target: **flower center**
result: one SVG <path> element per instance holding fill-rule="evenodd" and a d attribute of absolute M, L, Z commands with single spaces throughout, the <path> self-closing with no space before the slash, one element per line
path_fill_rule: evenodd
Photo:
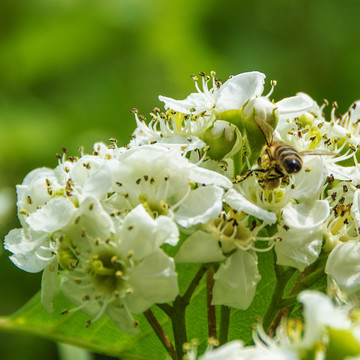
<path fill-rule="evenodd" d="M 87 261 L 88 265 L 86 271 L 90 276 L 96 287 L 97 288 L 106 293 L 111 294 L 124 288 L 127 279 L 126 274 L 128 266 L 125 261 L 123 261 L 116 255 L 114 251 L 110 250 L 106 250 L 93 256 Z"/>

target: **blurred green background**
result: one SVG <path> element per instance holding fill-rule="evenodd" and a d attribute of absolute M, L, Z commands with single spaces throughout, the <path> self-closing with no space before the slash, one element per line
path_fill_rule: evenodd
<path fill-rule="evenodd" d="M 0 232 L 2 239 L 10 229 L 17 227 L 15 187 L 30 170 L 42 166 L 54 167 L 58 164 L 55 155 L 65 146 L 72 155 L 77 155 L 80 145 L 91 153 L 93 143 L 116 137 L 122 145 L 127 143 L 135 124 L 130 108 L 137 107 L 142 114 L 148 114 L 154 106 L 162 106 L 156 97 L 160 94 L 181 99 L 194 90 L 190 74 L 215 70 L 223 81 L 230 75 L 258 69 L 267 75 L 267 92 L 271 78 L 279 81 L 273 97 L 277 100 L 304 90 L 321 104 L 323 98 L 338 102 L 340 112 L 345 112 L 352 102 L 360 98 L 360 70 L 359 23 L 360 1 L 262 0 L 257 1 L 211 0 L 51 0 L 0 0 Z M 7 315 L 19 308 L 39 289 L 40 275 L 26 273 L 15 268 L 3 250 L 0 260 L 1 282 L 0 315 Z M 2 360 L 58 359 L 55 345 L 50 342 L 26 336 L 10 335 L 0 333 L 0 356 Z"/>

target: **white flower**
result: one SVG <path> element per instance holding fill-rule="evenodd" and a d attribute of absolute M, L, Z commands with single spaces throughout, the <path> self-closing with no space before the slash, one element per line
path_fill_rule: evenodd
<path fill-rule="evenodd" d="M 303 303 L 304 307 L 304 324 L 298 319 L 291 319 L 283 321 L 278 328 L 274 339 L 267 335 L 259 324 L 254 335 L 255 348 L 244 348 L 244 353 L 248 350 L 249 356 L 240 359 L 252 359 L 287 360 L 289 359 L 298 360 L 306 358 L 317 359 L 325 359 L 330 349 L 332 350 L 331 355 L 335 358 L 343 358 L 347 355 L 354 355 L 360 353 L 360 346 L 358 334 L 358 324 L 352 322 L 350 310 L 349 306 L 335 306 L 326 295 L 316 291 L 303 291 L 298 297 L 299 301 Z"/>
<path fill-rule="evenodd" d="M 159 248 L 169 237 L 173 238 L 177 237 L 177 228 L 170 219 L 160 216 L 154 220 L 140 204 L 126 216 L 120 226 L 116 228 L 116 233 L 106 238 L 93 238 L 87 235 L 82 240 L 82 246 L 77 246 L 79 242 L 69 245 L 76 253 L 77 262 L 74 267 L 65 273 L 61 286 L 65 294 L 77 307 L 73 311 L 81 309 L 96 320 L 106 312 L 119 328 L 132 334 L 135 330 L 135 323 L 130 313 L 141 313 L 156 303 L 172 301 L 178 295 L 177 278 L 173 261 Z"/>
<path fill-rule="evenodd" d="M 300 348 L 310 348 L 320 341 L 325 341 L 324 336 L 328 328 L 332 328 L 341 330 L 350 329 L 352 325 L 348 315 L 349 311 L 349 307 L 336 307 L 326 295 L 316 291 L 303 291 L 298 297 L 299 301 L 303 303 L 304 305 L 305 330 L 303 338 L 298 346 Z"/>
<path fill-rule="evenodd" d="M 197 149 L 202 149 L 206 144 L 200 139 L 209 125 L 213 120 L 213 118 L 196 115 L 185 115 L 169 111 L 165 113 L 152 113 L 152 119 L 148 124 L 135 113 L 135 118 L 137 125 L 130 142 L 129 147 L 132 148 L 144 145 L 157 143 L 165 146 L 168 148 L 176 148 L 185 151 L 189 151 Z"/>
<path fill-rule="evenodd" d="M 321 250 L 323 237 L 322 225 L 327 219 L 330 213 L 329 203 L 324 200 L 314 200 L 316 201 L 302 203 L 295 205 L 290 203 L 285 206 L 283 210 L 283 220 L 286 227 L 280 230 L 279 235 L 281 241 L 275 244 L 275 248 L 277 256 L 277 264 L 284 265 L 295 267 L 301 271 L 307 266 L 313 263 L 317 258 Z"/>
<path fill-rule="evenodd" d="M 223 304 L 242 309 L 246 309 L 251 303 L 255 294 L 257 284 L 260 278 L 257 266 L 257 258 L 256 251 L 266 251 L 271 249 L 274 244 L 275 237 L 267 238 L 259 237 L 258 234 L 267 223 L 257 226 L 255 219 L 249 226 L 249 215 L 243 212 L 231 210 L 227 213 L 223 213 L 220 217 L 202 225 L 187 238 L 180 248 L 175 258 L 176 262 L 181 263 L 200 263 L 215 262 L 225 260 L 220 266 L 214 277 L 215 282 L 213 290 L 213 304 Z M 267 248 L 262 247 L 261 249 L 256 247 L 256 241 L 265 241 L 269 243 Z"/>
<path fill-rule="evenodd" d="M 190 95 L 184 100 L 176 100 L 163 96 L 159 96 L 159 99 L 165 103 L 165 107 L 184 114 L 198 114 L 207 111 L 214 110 L 218 112 L 223 112 L 228 110 L 239 109 L 250 99 L 260 96 L 263 92 L 265 75 L 258 72 L 247 72 L 232 77 L 219 87 L 218 87 L 214 77 L 213 80 L 213 86 L 209 91 L 208 86 L 208 78 L 203 77 L 203 90 L 202 92 L 198 86 L 197 81 L 195 81 L 196 88 L 198 92 Z"/>
<path fill-rule="evenodd" d="M 231 187 L 231 181 L 216 172 L 205 169 L 191 163 L 175 149 L 171 150 L 160 146 L 152 145 L 145 145 L 127 151 L 117 160 L 111 160 L 111 168 L 113 176 L 112 187 L 113 194 L 107 201 L 110 210 L 119 211 L 126 211 L 133 208 L 140 203 L 152 214 L 166 215 L 174 219 L 181 227 L 189 227 L 195 224 L 205 223 L 209 220 L 218 216 L 222 208 L 223 187 Z M 206 186 L 193 187 L 194 183 Z"/>

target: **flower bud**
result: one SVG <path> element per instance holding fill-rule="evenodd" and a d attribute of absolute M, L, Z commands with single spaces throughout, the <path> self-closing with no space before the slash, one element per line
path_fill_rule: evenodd
<path fill-rule="evenodd" d="M 347 358 L 352 356 L 359 355 L 360 351 L 360 345 L 358 341 L 355 337 L 352 330 L 347 329 L 343 329 L 329 328 L 328 331 L 329 337 L 329 341 L 326 355 L 326 359 L 332 360 L 343 359 Z"/>
<path fill-rule="evenodd" d="M 217 120 L 204 132 L 203 139 L 210 147 L 208 154 L 210 157 L 216 160 L 220 160 L 228 156 L 231 151 L 232 153 L 236 144 L 236 148 L 241 147 L 237 145 L 241 143 L 241 135 L 236 126 L 226 121 L 221 120 Z"/>
<path fill-rule="evenodd" d="M 277 126 L 278 117 L 275 112 L 277 108 L 271 101 L 264 97 L 260 97 L 249 101 L 243 108 L 243 115 L 245 120 L 256 116 L 267 122 L 269 124 L 274 128 Z"/>

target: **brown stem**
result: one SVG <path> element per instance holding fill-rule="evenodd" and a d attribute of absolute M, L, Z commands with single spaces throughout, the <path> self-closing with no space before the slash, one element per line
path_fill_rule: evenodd
<path fill-rule="evenodd" d="M 147 320 L 155 332 L 157 336 L 165 348 L 166 350 L 173 360 L 177 360 L 177 355 L 175 349 L 168 336 L 163 329 L 153 313 L 150 309 L 149 309 L 144 312 L 144 314 Z"/>

